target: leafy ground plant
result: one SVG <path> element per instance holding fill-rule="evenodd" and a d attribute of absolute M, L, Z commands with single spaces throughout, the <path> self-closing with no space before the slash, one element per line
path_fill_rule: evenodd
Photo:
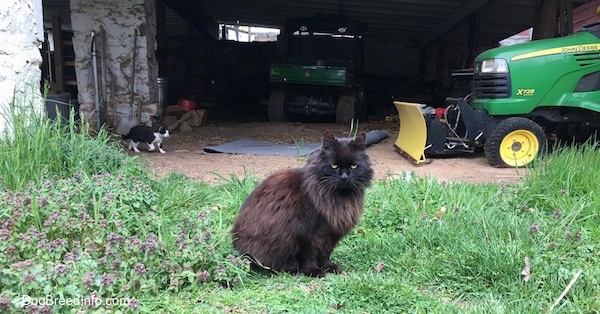
<path fill-rule="evenodd" d="M 4 313 L 73 312 L 148 312 L 148 307 L 139 299 L 150 298 L 158 292 L 178 293 L 182 288 L 212 283 L 229 286 L 239 283 L 240 274 L 247 273 L 248 262 L 233 255 L 218 206 L 202 198 L 203 188 L 180 176 L 171 176 L 159 181 L 152 181 L 142 169 L 141 161 L 127 156 L 119 146 L 109 141 L 105 130 L 91 136 L 71 120 L 67 125 L 54 124 L 33 110 L 22 110 L 19 103 L 13 103 L 14 118 L 25 126 L 11 125 L 12 133 L 7 132 L 0 143 L 0 151 L 4 152 L 0 197 L 0 311 Z M 76 162 L 71 155 L 89 158 Z M 191 206 L 185 202 L 193 197 L 197 201 Z M 188 190 L 173 187 L 188 186 Z M 62 154 L 55 150 L 62 147 Z"/>
<path fill-rule="evenodd" d="M 600 229 L 600 219 L 597 206 L 600 202 L 599 159 L 595 146 L 589 143 L 578 147 L 556 148 L 537 168 L 528 169 L 524 181 L 515 185 L 472 184 L 461 182 L 439 182 L 431 178 L 408 175 L 375 183 L 367 192 L 365 214 L 360 224 L 336 248 L 332 257 L 347 272 L 318 279 L 286 274 L 267 275 L 250 272 L 246 258 L 233 253 L 229 232 L 240 205 L 259 181 L 250 175 L 240 178 L 233 176 L 216 185 L 194 182 L 181 175 L 173 174 L 159 180 L 152 180 L 141 170 L 140 160 L 130 159 L 111 143 L 101 147 L 117 157 L 118 169 L 112 168 L 110 161 L 97 160 L 104 171 L 73 170 L 61 171 L 62 157 L 44 159 L 44 167 L 35 168 L 21 165 L 18 157 L 9 160 L 5 169 L 16 169 L 15 179 L 0 181 L 3 189 L 0 193 L 0 311 L 9 313 L 42 312 L 273 313 L 597 313 L 600 306 Z M 56 139 L 83 137 L 74 150 L 94 149 L 95 139 L 80 135 L 75 128 L 66 128 Z M 49 134 L 25 133 L 16 148 L 41 156 L 37 145 L 24 145 Z M 80 303 L 68 305 L 57 303 L 67 299 Z M 9 142 L 5 139 L 0 146 L 0 151 L 5 151 Z"/>
<path fill-rule="evenodd" d="M 126 171 L 136 175 L 143 174 L 142 167 L 132 158 L 126 158 L 117 142 L 112 139 L 110 134 L 104 129 L 97 131 L 91 130 L 88 122 L 75 120 L 75 115 L 72 110 L 68 120 L 53 120 L 46 118 L 46 112 L 39 109 L 34 98 L 28 98 L 16 94 L 12 101 L 0 115 L 8 122 L 0 136 L 0 147 L 5 148 L 0 151 L 0 175 L 3 179 L 2 184 L 11 189 L 25 188 L 29 185 L 29 181 L 39 181 L 43 171 L 65 178 L 76 174 L 119 173 Z"/>
<path fill-rule="evenodd" d="M 378 182 L 367 192 L 366 212 L 360 224 L 335 250 L 332 258 L 346 270 L 345 274 L 316 279 L 284 274 L 267 276 L 251 272 L 243 278 L 243 284 L 227 288 L 206 285 L 183 290 L 176 294 L 161 293 L 148 302 L 170 305 L 169 312 L 244 313 L 268 312 L 273 313 L 299 312 L 307 313 L 596 313 L 600 305 L 598 294 L 600 273 L 599 219 L 596 206 L 600 187 L 593 169 L 600 169 L 600 162 L 593 145 L 555 150 L 538 168 L 530 169 L 522 183 L 513 185 L 475 184 L 460 182 L 439 182 L 431 178 L 410 176 Z M 216 197 L 223 196 L 223 216 L 233 216 L 246 195 L 252 190 L 252 180 L 233 179 L 218 186 Z"/>

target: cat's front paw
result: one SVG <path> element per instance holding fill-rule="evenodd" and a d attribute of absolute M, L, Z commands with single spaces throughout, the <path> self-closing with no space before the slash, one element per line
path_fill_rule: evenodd
<path fill-rule="evenodd" d="M 318 267 L 313 267 L 315 268 L 305 269 L 304 268 L 303 273 L 308 276 L 320 278 L 321 277 L 325 277 L 326 273 L 322 269 Z"/>
<path fill-rule="evenodd" d="M 331 264 L 325 267 L 324 268 L 325 272 L 337 274 L 341 274 L 343 271 L 341 267 L 333 263 L 331 263 Z"/>
<path fill-rule="evenodd" d="M 165 154 L 166 152 L 166 151 L 160 148 L 159 149 L 159 150 L 161 154 Z"/>

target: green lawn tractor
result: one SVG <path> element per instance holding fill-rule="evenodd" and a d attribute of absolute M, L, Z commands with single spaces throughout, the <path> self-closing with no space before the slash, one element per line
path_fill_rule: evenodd
<path fill-rule="evenodd" d="M 269 77 L 271 89 L 267 112 L 270 121 L 287 121 L 290 115 L 309 117 L 334 117 L 337 123 L 348 124 L 355 118 L 362 118 L 366 116 L 365 81 L 361 74 L 364 62 L 363 45 L 363 34 L 366 30 L 366 25 L 359 21 L 330 15 L 311 18 L 296 18 L 288 20 L 279 40 L 286 51 L 286 63 L 271 63 Z"/>
<path fill-rule="evenodd" d="M 471 93 L 463 98 L 448 98 L 444 106 L 437 108 L 423 104 L 393 101 L 399 114 L 400 130 L 395 146 L 399 152 L 417 164 L 426 162 L 426 156 L 445 155 L 455 153 L 471 153 L 481 146 L 490 165 L 500 167 L 521 167 L 529 164 L 546 151 L 548 137 L 553 133 L 559 140 L 583 142 L 593 136 L 600 126 L 600 31 L 585 30 L 565 37 L 540 40 L 487 50 L 475 58 Z"/>

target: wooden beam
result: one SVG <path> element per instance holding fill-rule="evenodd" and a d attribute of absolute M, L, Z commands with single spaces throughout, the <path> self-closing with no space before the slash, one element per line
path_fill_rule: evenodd
<path fill-rule="evenodd" d="M 166 68 L 168 56 L 168 46 L 166 30 L 167 25 L 166 20 L 166 5 L 164 0 L 156 0 L 156 22 L 157 32 L 156 37 L 157 43 L 156 56 L 159 66 L 159 77 L 166 75 Z"/>
<path fill-rule="evenodd" d="M 534 23 L 533 40 L 558 37 L 567 35 L 573 33 L 573 19 L 572 15 L 573 7 L 572 1 L 566 0 L 535 0 L 535 12 Z"/>
<path fill-rule="evenodd" d="M 573 5 L 572 1 L 568 0 L 562 0 L 561 7 L 560 28 L 561 36 L 565 36 L 574 33 L 573 24 Z"/>
<path fill-rule="evenodd" d="M 462 22 L 466 18 L 476 11 L 480 9 L 485 5 L 492 1 L 490 0 L 469 0 L 468 2 L 460 6 L 459 8 L 443 21 L 435 27 L 427 34 L 423 37 L 420 43 L 420 46 L 423 47 L 430 43 Z"/>
<path fill-rule="evenodd" d="M 557 8 L 558 4 L 558 0 L 535 0 L 535 6 L 534 29 L 532 39 L 534 40 L 547 38 L 551 38 L 555 37 L 556 30 Z"/>
<path fill-rule="evenodd" d="M 55 74 L 54 78 L 54 82 L 51 82 L 51 88 L 54 92 L 59 93 L 63 92 L 65 89 L 64 73 L 63 50 L 63 44 L 61 24 L 61 17 L 55 14 L 52 18 L 52 31 L 54 43 L 54 70 Z"/>

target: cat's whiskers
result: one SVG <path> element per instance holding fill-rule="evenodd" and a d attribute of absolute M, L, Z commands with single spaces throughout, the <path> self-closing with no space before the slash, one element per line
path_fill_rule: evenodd
<path fill-rule="evenodd" d="M 324 188 L 325 190 L 324 192 L 330 193 L 331 191 L 335 190 L 336 186 L 337 186 L 336 181 L 338 181 L 333 178 L 328 176 L 329 177 L 323 177 L 320 181 L 320 186 Z"/>

